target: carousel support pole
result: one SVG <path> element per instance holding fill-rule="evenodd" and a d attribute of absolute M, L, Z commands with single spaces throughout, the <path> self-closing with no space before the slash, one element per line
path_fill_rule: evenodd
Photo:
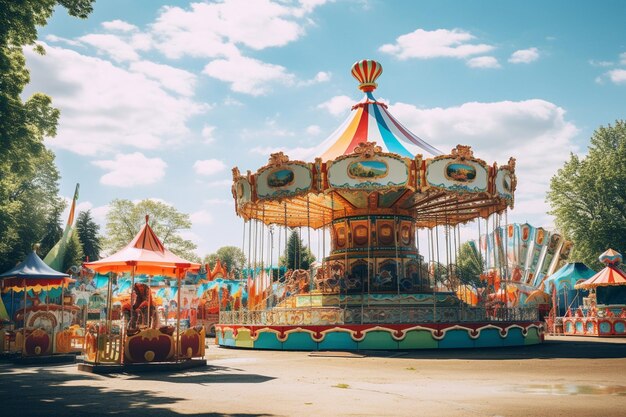
<path fill-rule="evenodd" d="M 180 323 L 181 303 L 180 305 L 181 299 L 181 272 L 179 268 L 177 268 L 176 271 L 178 291 L 177 292 L 177 314 L 176 331 L 175 350 L 175 354 L 176 362 L 178 362 L 180 354 L 179 349 L 179 341 L 181 340 L 180 329 Z"/>
<path fill-rule="evenodd" d="M 22 325 L 23 332 L 21 352 L 21 353 L 23 357 L 25 353 L 26 337 L 26 327 L 27 323 L 26 318 L 26 311 L 27 293 L 26 295 L 27 290 L 26 281 L 24 277 L 23 282 L 24 299 L 23 314 L 23 327 Z"/>
<path fill-rule="evenodd" d="M 133 264 L 131 268 L 131 277 L 130 298 L 130 309 L 129 320 L 129 324 L 133 323 L 134 313 L 132 295 L 134 290 L 135 278 L 135 264 Z"/>
<path fill-rule="evenodd" d="M 148 275 L 148 301 L 147 320 L 148 328 L 152 328 L 153 323 L 151 319 L 151 304 L 152 300 L 151 281 L 152 275 Z"/>

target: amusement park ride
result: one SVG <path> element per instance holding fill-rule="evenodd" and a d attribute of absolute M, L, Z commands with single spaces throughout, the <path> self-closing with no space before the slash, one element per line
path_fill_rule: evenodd
<path fill-rule="evenodd" d="M 540 343 L 543 336 L 536 308 L 469 306 L 452 290 L 444 291 L 433 270 L 442 257 L 447 284 L 454 279 L 453 261 L 460 245 L 459 226 L 478 219 L 500 221 L 507 209 L 513 206 L 516 184 L 515 161 L 512 157 L 506 165 L 489 164 L 475 157 L 470 147 L 459 145 L 448 154 L 444 154 L 412 133 L 391 115 L 387 105 L 372 96 L 383 68 L 376 61 L 364 60 L 353 64 L 352 73 L 365 97 L 352 107 L 352 115 L 316 150 L 319 156 L 311 162 L 293 161 L 282 152 L 271 154 L 268 164 L 243 176 L 237 167 L 233 169 L 233 193 L 237 214 L 257 231 L 258 225 L 289 229 L 321 230 L 330 236 L 330 251 L 316 270 L 297 270 L 278 277 L 278 285 L 267 285 L 259 292 L 259 282 L 268 282 L 266 277 L 255 277 L 248 309 L 221 313 L 217 333 L 219 345 L 247 348 L 296 350 L 371 349 L 405 349 L 496 346 Z M 428 236 L 428 248 L 419 248 L 419 229 Z M 433 157 L 424 157 L 420 152 L 428 152 Z M 429 254 L 429 262 L 424 261 L 424 252 Z"/>
<path fill-rule="evenodd" d="M 240 348 L 284 350 L 372 350 L 485 347 L 537 344 L 543 340 L 544 325 L 538 311 L 544 307 L 550 331 L 580 335 L 613 336 L 626 334 L 626 290 L 626 275 L 616 267 L 622 256 L 609 250 L 599 258 L 608 266 L 597 274 L 580 263 L 568 264 L 556 271 L 568 258 L 572 244 L 555 233 L 526 224 L 508 224 L 507 210 L 513 207 L 516 181 L 514 158 L 502 166 L 476 158 L 469 146 L 458 145 L 446 155 L 416 136 L 390 114 L 388 106 L 372 96 L 383 69 L 378 62 L 367 60 L 356 62 L 351 70 L 365 96 L 353 106 L 350 117 L 326 140 L 311 151 L 312 162 L 292 160 L 283 152 L 271 153 L 268 164 L 246 175 L 233 167 L 233 194 L 236 212 L 244 221 L 244 247 L 248 248 L 248 266 L 245 279 L 232 279 L 219 261 L 212 270 L 169 253 L 147 222 L 132 241 L 118 252 L 106 258 L 84 264 L 80 274 L 92 277 L 96 291 L 85 290 L 85 283 L 74 283 L 70 276 L 50 268 L 33 251 L 24 262 L 1 275 L 3 294 L 0 316 L 8 325 L 0 326 L 1 351 L 35 357 L 81 351 L 87 366 L 130 366 L 148 364 L 204 365 L 205 334 L 214 332 L 219 345 Z M 320 262 L 292 270 L 273 267 L 275 241 L 287 251 L 288 230 L 300 237 L 318 232 Z M 478 239 L 471 243 L 484 273 L 470 281 L 462 277 L 457 263 L 461 246 L 461 227 L 471 223 L 478 225 Z M 592 291 L 586 298 L 573 293 L 575 287 Z M 10 315 L 3 306 L 10 301 Z"/>

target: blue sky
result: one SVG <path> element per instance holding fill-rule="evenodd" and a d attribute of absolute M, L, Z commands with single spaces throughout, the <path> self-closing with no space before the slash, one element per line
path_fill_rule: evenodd
<path fill-rule="evenodd" d="M 231 167 L 255 171 L 266 163 L 270 152 L 281 149 L 294 158 L 324 140 L 348 116 L 351 103 L 362 98 L 349 69 L 357 59 L 376 59 L 384 68 L 375 96 L 389 103 L 391 113 L 420 137 L 445 152 L 459 143 L 471 145 L 479 158 L 504 165 L 510 155 L 517 158 L 518 185 L 515 209 L 509 213 L 509 221 L 528 221 L 537 226 L 554 227 L 544 198 L 550 179 L 572 152 L 584 154 L 593 130 L 626 116 L 626 2 L 538 1 L 327 1 L 321 0 L 291 1 L 247 0 L 215 2 L 99 0 L 89 20 L 72 19 L 60 8 L 39 35 L 48 52 L 43 58 L 26 49 L 32 80 L 25 94 L 40 91 L 50 94 L 62 113 L 57 137 L 46 142 L 55 152 L 62 177 L 61 193 L 69 199 L 76 181 L 81 183 L 80 209 L 91 208 L 97 220 L 103 224 L 108 204 L 113 198 L 160 199 L 191 215 L 194 226 L 183 234 L 197 244 L 200 257 L 224 245 L 241 245 L 241 222 L 235 215 L 230 189 Z"/>

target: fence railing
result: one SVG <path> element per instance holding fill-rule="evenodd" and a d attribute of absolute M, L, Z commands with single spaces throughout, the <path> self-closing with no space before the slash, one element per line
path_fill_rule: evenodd
<path fill-rule="evenodd" d="M 252 311 L 245 310 L 220 312 L 220 324 L 272 325 L 321 325 L 344 324 L 389 324 L 422 323 L 481 322 L 526 321 L 537 321 L 539 318 L 537 309 L 533 307 L 522 307 L 490 309 L 483 308 L 433 307 L 364 307 L 317 307 Z"/>

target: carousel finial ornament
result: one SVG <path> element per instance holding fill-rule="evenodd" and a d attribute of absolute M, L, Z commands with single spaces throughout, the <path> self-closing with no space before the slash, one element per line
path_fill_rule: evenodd
<path fill-rule="evenodd" d="M 358 88 L 364 92 L 371 92 L 377 88 L 376 80 L 383 73 L 382 65 L 374 60 L 361 60 L 353 64 L 351 72 L 353 76 L 360 83 Z"/>
<path fill-rule="evenodd" d="M 607 265 L 615 266 L 619 264 L 622 260 L 622 255 L 618 252 L 612 249 L 609 249 L 603 253 L 598 257 L 599 261 Z"/>

